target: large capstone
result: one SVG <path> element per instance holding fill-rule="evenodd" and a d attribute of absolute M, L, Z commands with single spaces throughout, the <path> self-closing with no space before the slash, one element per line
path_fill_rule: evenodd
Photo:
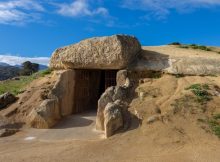
<path fill-rule="evenodd" d="M 121 69 L 127 67 L 137 56 L 141 50 L 141 46 L 139 42 L 135 37 L 126 35 L 114 35 L 109 37 L 97 37 L 89 39 L 84 40 L 76 44 L 57 49 L 53 54 L 50 63 L 50 68 L 55 69 L 68 69 L 66 68 L 75 69 Z"/>

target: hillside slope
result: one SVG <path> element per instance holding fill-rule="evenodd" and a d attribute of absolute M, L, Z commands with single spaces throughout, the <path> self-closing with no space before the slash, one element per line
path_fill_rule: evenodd
<path fill-rule="evenodd" d="M 139 78 L 134 76 L 135 91 L 129 106 L 129 110 L 132 117 L 131 127 L 126 131 L 120 131 L 115 135 L 107 139 L 103 139 L 98 136 L 92 140 L 90 139 L 66 139 L 67 133 L 56 141 L 56 136 L 66 132 L 71 131 L 71 126 L 83 130 L 87 126 L 96 125 L 91 121 L 85 120 L 86 126 L 76 125 L 69 123 L 60 129 L 53 127 L 56 133 L 52 134 L 47 130 L 23 129 L 15 135 L 0 140 L 0 161 L 11 161 L 16 162 L 29 161 L 58 162 L 63 161 L 67 162 L 78 161 L 110 161 L 108 162 L 117 161 L 149 161 L 154 162 L 161 161 L 165 162 L 176 161 L 180 162 L 191 161 L 208 162 L 206 161 L 218 162 L 220 158 L 220 94 L 220 75 L 198 76 L 178 74 L 169 74 L 160 72 Z M 25 92 L 19 95 L 20 100 L 7 109 L 0 111 L 0 115 L 9 117 L 9 119 L 24 122 L 26 115 L 42 101 L 44 94 L 48 92 L 57 80 L 57 75 L 49 75 L 45 77 L 37 79 L 27 87 Z M 199 50 L 183 49 L 172 46 L 162 46 L 158 47 L 144 47 L 144 54 L 151 58 L 144 67 L 152 67 L 159 66 L 164 68 L 164 64 L 161 60 L 165 59 L 166 63 L 169 58 L 187 58 L 189 61 L 191 57 L 196 58 L 204 58 L 216 60 L 220 59 L 220 55 L 214 52 L 208 52 Z M 46 139 L 39 135 L 43 132 L 44 136 L 51 135 Z M 183 59 L 182 65 L 186 66 L 188 65 Z M 37 132 L 35 136 L 31 136 L 32 131 Z M 96 131 L 93 129 L 80 132 Z M 72 133 L 81 136 L 76 132 L 70 132 Z M 213 66 L 210 62 L 207 65 Z M 192 69 L 195 71 L 200 69 Z"/>
<path fill-rule="evenodd" d="M 210 77 L 188 76 L 179 78 L 175 76 L 165 75 L 160 78 L 146 78 L 142 79 L 136 89 L 136 94 L 144 93 L 143 97 L 137 97 L 131 102 L 129 110 L 138 116 L 143 123 L 139 125 L 134 118 L 132 126 L 128 131 L 117 134 L 109 139 L 89 141 L 85 140 L 69 141 L 44 141 L 36 140 L 28 142 L 23 140 L 28 135 L 24 132 L 21 132 L 14 136 L 6 138 L 7 141 L 0 139 L 0 160 L 7 161 L 38 161 L 63 161 L 154 161 L 219 161 L 220 155 L 220 141 L 206 121 L 212 118 L 214 114 L 219 114 L 220 110 L 219 106 L 220 102 L 219 97 L 220 77 Z M 198 101 L 196 97 L 188 87 L 195 84 L 208 85 L 211 98 L 203 103 Z M 149 123 L 149 118 L 155 115 L 160 115 L 158 119 Z M 15 146 L 21 149 L 14 149 Z M 176 103 L 180 106 L 175 107 Z M 191 97 L 185 98 L 187 96 Z"/>

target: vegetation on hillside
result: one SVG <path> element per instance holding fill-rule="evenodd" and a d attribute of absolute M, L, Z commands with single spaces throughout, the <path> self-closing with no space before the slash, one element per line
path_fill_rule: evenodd
<path fill-rule="evenodd" d="M 0 81 L 3 80 L 4 80 L 15 77 L 15 76 L 19 76 L 19 71 L 21 70 L 17 67 L 11 66 L 0 66 Z"/>
<path fill-rule="evenodd" d="M 21 67 L 18 64 L 17 66 L 13 66 L 5 64 L 0 64 L 0 81 L 3 80 L 5 80 L 20 76 L 25 76 L 32 75 L 34 73 L 38 72 L 40 68 L 40 65 L 35 63 L 31 63 L 30 61 L 27 61 L 23 63 Z"/>
<path fill-rule="evenodd" d="M 39 68 L 39 64 L 33 63 L 29 62 L 31 61 L 27 61 L 23 63 L 22 66 L 21 70 L 20 71 L 20 75 L 23 76 L 28 76 L 33 74 L 34 73 L 38 72 Z"/>
<path fill-rule="evenodd" d="M 210 89 L 208 84 L 194 84 L 189 87 L 185 89 L 187 90 L 191 90 L 194 95 L 195 95 L 198 102 L 201 103 L 206 103 L 206 102 L 211 100 L 212 98 L 209 92 L 207 91 Z"/>
<path fill-rule="evenodd" d="M 186 48 L 197 49 L 207 51 L 214 51 L 212 49 L 206 46 L 202 45 L 191 44 L 189 45 L 181 45 L 178 47 L 182 48 Z"/>
<path fill-rule="evenodd" d="M 26 86 L 34 80 L 38 78 L 43 77 L 46 75 L 50 74 L 51 72 L 51 70 L 49 69 L 45 69 L 47 70 L 40 71 L 29 76 L 22 76 L 20 77 L 16 80 L 8 80 L 0 82 L 0 95 L 6 92 L 10 92 L 14 94 L 15 95 L 16 95 L 22 92 Z"/>
<path fill-rule="evenodd" d="M 211 119 L 208 120 L 208 123 L 210 128 L 214 134 L 220 138 L 220 114 L 216 114 L 214 115 L 213 115 Z"/>
<path fill-rule="evenodd" d="M 182 44 L 179 42 L 174 42 L 167 45 L 174 45 L 179 47 L 180 48 L 190 49 L 194 49 L 206 51 L 212 51 L 217 53 L 220 54 L 220 51 L 218 51 L 210 47 L 202 45 L 194 44 Z"/>

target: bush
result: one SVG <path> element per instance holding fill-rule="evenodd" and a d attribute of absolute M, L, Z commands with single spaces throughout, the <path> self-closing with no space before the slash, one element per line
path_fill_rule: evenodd
<path fill-rule="evenodd" d="M 31 61 L 27 61 L 22 64 L 22 69 L 20 71 L 20 75 L 24 76 L 28 76 L 34 73 L 38 72 L 39 68 L 39 64 L 33 63 L 29 62 Z"/>
<path fill-rule="evenodd" d="M 186 45 L 181 45 L 180 48 L 183 48 L 188 49 L 190 47 Z"/>
<path fill-rule="evenodd" d="M 218 118 L 216 119 L 214 115 L 213 118 L 208 121 L 209 126 L 214 134 L 220 138 L 220 125 L 218 120 L 220 119 Z M 220 116 L 220 114 L 217 115 Z"/>
<path fill-rule="evenodd" d="M 177 42 L 173 42 L 173 43 L 168 44 L 170 45 L 181 45 L 181 43 Z"/>
<path fill-rule="evenodd" d="M 206 90 L 209 90 L 209 85 L 205 84 L 194 84 L 189 87 L 185 89 L 187 90 L 191 90 L 193 94 L 197 97 L 197 101 L 200 103 L 206 103 L 206 102 L 211 100 L 212 98 L 208 91 Z"/>
<path fill-rule="evenodd" d="M 180 48 L 187 48 L 198 49 L 206 51 L 212 51 L 212 49 L 206 46 L 202 45 L 191 44 L 189 45 L 181 45 Z"/>

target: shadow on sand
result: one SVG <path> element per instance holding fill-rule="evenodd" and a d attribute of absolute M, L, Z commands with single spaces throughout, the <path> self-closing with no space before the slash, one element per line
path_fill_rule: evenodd
<path fill-rule="evenodd" d="M 63 129 L 77 127 L 85 127 L 90 125 L 95 122 L 96 112 L 94 111 L 92 112 L 86 112 L 79 114 L 72 115 L 64 118 L 56 125 L 51 129 Z"/>

